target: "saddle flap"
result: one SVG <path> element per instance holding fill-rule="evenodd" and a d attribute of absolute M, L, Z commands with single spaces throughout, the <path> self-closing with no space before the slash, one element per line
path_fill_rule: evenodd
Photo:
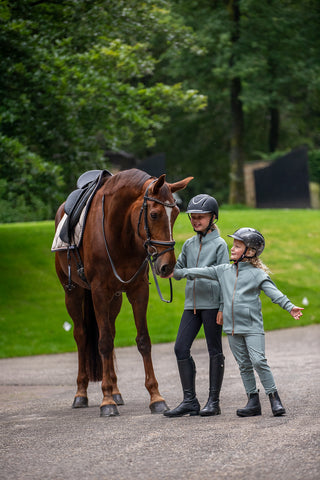
<path fill-rule="evenodd" d="M 65 203 L 64 210 L 67 215 L 70 215 L 72 212 L 75 206 L 80 200 L 85 191 L 86 190 L 78 189 L 73 191 L 72 191 L 67 198 Z"/>
<path fill-rule="evenodd" d="M 60 231 L 59 237 L 64 243 L 68 244 L 70 243 L 69 230 L 69 222 L 70 218 L 68 215 L 65 219 L 65 220 Z"/>

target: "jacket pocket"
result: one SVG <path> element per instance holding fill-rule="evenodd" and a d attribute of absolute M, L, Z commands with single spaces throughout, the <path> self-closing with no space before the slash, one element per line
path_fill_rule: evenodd
<path fill-rule="evenodd" d="M 193 289 L 194 281 L 188 280 L 187 280 L 185 288 L 185 300 L 191 303 L 193 302 Z"/>
<path fill-rule="evenodd" d="M 239 332 L 239 333 L 247 331 L 251 329 L 253 324 L 253 320 L 251 316 L 250 310 L 247 306 L 243 305 L 237 305 L 236 309 L 234 311 L 234 326 L 235 332 Z"/>

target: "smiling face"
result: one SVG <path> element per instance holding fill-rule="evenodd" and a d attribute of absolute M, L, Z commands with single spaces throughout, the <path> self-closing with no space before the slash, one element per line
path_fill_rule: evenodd
<path fill-rule="evenodd" d="M 236 239 L 234 239 L 232 248 L 231 249 L 231 261 L 235 262 L 239 260 L 244 253 L 246 248 L 245 244 L 241 241 Z M 246 258 L 252 258 L 256 256 L 256 251 L 252 248 L 248 248 L 246 252 Z"/>
<path fill-rule="evenodd" d="M 191 213 L 190 216 L 191 225 L 196 232 L 205 232 L 207 228 L 209 225 L 212 213 L 206 213 L 202 214 L 198 213 Z M 215 215 L 212 217 L 215 218 Z"/>
<path fill-rule="evenodd" d="M 240 259 L 244 252 L 246 248 L 245 244 L 241 241 L 236 239 L 233 240 L 233 245 L 231 249 L 231 260 L 233 261 L 237 261 Z"/>

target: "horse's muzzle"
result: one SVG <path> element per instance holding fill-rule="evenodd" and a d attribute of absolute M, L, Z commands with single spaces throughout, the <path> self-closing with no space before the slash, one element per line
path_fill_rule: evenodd
<path fill-rule="evenodd" d="M 159 276 L 163 278 L 167 277 L 173 272 L 176 261 L 175 255 L 173 250 L 168 251 L 167 249 L 167 251 L 163 253 L 163 255 L 159 254 L 155 260 L 154 258 L 154 265 L 155 273 Z"/>
<path fill-rule="evenodd" d="M 172 272 L 174 268 L 176 260 L 174 252 L 175 241 L 156 241 L 150 240 L 144 243 L 147 250 L 149 258 L 154 266 L 155 273 L 161 277 L 168 277 Z M 156 246 L 161 247 L 167 246 L 167 248 L 159 252 Z"/>
<path fill-rule="evenodd" d="M 174 265 L 165 263 L 160 266 L 159 272 L 158 272 L 156 267 L 156 270 L 158 275 L 163 278 L 167 278 L 173 271 L 174 267 Z"/>

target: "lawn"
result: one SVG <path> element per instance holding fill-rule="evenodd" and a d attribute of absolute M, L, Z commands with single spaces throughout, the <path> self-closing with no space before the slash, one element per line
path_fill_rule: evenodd
<path fill-rule="evenodd" d="M 54 266 L 54 255 L 50 250 L 54 232 L 54 222 L 43 222 L 0 225 L 0 357 L 6 357 L 74 351 L 76 348 L 71 329 L 67 332 L 63 327 L 65 322 L 72 323 L 66 311 L 64 303 L 64 292 L 56 276 Z M 319 322 L 320 297 L 319 293 L 320 255 L 320 216 L 317 210 L 283 210 L 231 209 L 221 209 L 219 223 L 220 233 L 230 246 L 232 242 L 227 235 L 242 226 L 251 226 L 261 231 L 266 238 L 266 247 L 261 259 L 271 268 L 273 281 L 296 305 L 302 306 L 303 298 L 307 299 L 304 315 L 300 321 L 296 321 L 278 306 L 273 304 L 267 296 L 261 295 L 266 330 L 306 325 Z M 173 304 L 167 304 L 160 301 L 151 275 L 150 298 L 148 310 L 148 326 L 153 343 L 174 341 L 183 307 L 185 281 L 173 281 Z M 117 320 L 116 346 L 134 345 L 136 333 L 132 314 L 128 301 L 124 298 L 122 310 Z M 176 242 L 176 255 L 180 253 L 183 242 L 193 234 L 186 214 L 180 213 L 175 225 L 174 234 Z M 165 298 L 169 297 L 169 280 L 160 280 L 160 285 Z M 203 336 L 202 330 L 198 336 Z"/>

